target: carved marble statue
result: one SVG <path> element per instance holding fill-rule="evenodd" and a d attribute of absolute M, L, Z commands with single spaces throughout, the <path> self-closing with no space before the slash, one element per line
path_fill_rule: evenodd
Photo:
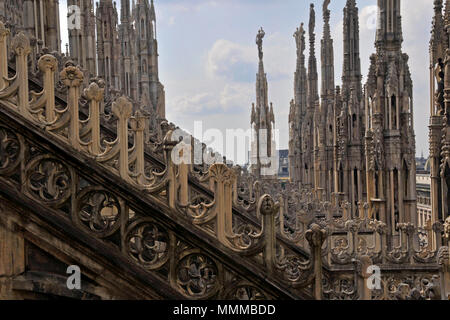
<path fill-rule="evenodd" d="M 260 60 L 264 59 L 263 58 L 263 49 L 262 47 L 263 43 L 263 39 L 265 35 L 265 33 L 262 26 L 258 32 L 256 39 L 256 43 L 258 47 L 259 57 Z"/>

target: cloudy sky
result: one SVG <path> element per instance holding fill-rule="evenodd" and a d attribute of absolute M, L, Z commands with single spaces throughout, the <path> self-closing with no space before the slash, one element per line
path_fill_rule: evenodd
<path fill-rule="evenodd" d="M 293 84 L 296 59 L 296 49 L 293 33 L 302 21 L 308 24 L 309 3 L 313 2 L 316 7 L 316 51 L 320 76 L 320 39 L 322 35 L 322 0 L 309 1 L 305 0 L 155 0 L 157 19 L 157 35 L 159 46 L 159 61 L 160 79 L 166 90 L 166 113 L 168 120 L 193 133 L 194 121 L 203 121 L 203 129 L 216 128 L 223 132 L 227 129 L 249 129 L 251 103 L 255 101 L 255 80 L 258 59 L 255 38 L 258 29 L 262 26 L 267 34 L 264 40 L 264 61 L 269 84 L 269 99 L 274 105 L 276 126 L 280 131 L 280 148 L 288 148 L 288 124 L 289 102 L 293 97 Z M 428 46 L 433 9 L 431 0 L 410 0 L 402 2 L 404 39 L 403 50 L 409 54 L 414 86 L 414 101 L 416 144 L 417 154 L 428 155 L 428 141 L 429 95 Z M 360 18 L 361 56 L 363 75 L 367 75 L 370 54 L 374 52 L 376 9 L 376 0 L 359 0 Z M 342 63 L 342 16 L 346 0 L 332 0 L 330 5 L 332 33 L 334 41 L 336 86 L 341 83 Z M 67 16 L 66 0 L 61 0 L 61 17 Z M 62 41 L 67 42 L 67 36 L 64 32 Z M 116 6 L 120 9 L 120 0 Z"/>

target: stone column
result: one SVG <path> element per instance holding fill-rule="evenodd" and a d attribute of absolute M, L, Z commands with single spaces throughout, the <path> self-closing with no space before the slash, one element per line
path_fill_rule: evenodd
<path fill-rule="evenodd" d="M 0 228 L 0 278 L 6 276 L 6 277 L 20 274 L 25 271 L 25 264 L 24 239 L 16 229 L 15 231 L 15 225 L 12 223 L 1 221 Z M 6 209 L 0 207 L 0 213 Z"/>
<path fill-rule="evenodd" d="M 7 47 L 6 42 L 8 37 L 10 33 L 10 30 L 5 28 L 5 25 L 0 20 L 0 90 L 4 89 L 5 83 L 4 78 L 8 76 L 7 53 Z"/>
<path fill-rule="evenodd" d="M 323 300 L 323 292 L 322 281 L 323 277 L 322 270 L 322 245 L 326 238 L 327 234 L 325 230 L 321 229 L 319 225 L 315 224 L 311 224 L 311 229 L 306 232 L 305 236 L 309 244 L 311 251 L 311 258 L 313 261 L 314 269 L 314 273 L 315 277 L 313 286 L 315 299 L 319 300 Z"/>
<path fill-rule="evenodd" d="M 129 182 L 129 154 L 128 147 L 129 149 L 128 138 L 128 125 L 132 112 L 132 104 L 126 97 L 122 96 L 117 99 L 112 105 L 112 113 L 118 118 L 117 125 L 117 138 L 120 152 L 119 157 L 119 172 L 121 177 Z"/>
<path fill-rule="evenodd" d="M 369 256 L 362 256 L 358 259 L 354 259 L 353 262 L 355 266 L 355 283 L 358 289 L 359 295 L 359 300 L 372 300 L 371 294 L 371 290 L 368 283 L 369 277 L 373 275 L 372 273 L 368 273 L 370 267 L 373 263 Z"/>
<path fill-rule="evenodd" d="M 274 267 L 276 255 L 276 241 L 275 218 L 276 213 L 279 211 L 280 206 L 274 202 L 271 196 L 267 195 L 263 195 L 260 199 L 258 203 L 258 211 L 263 218 L 264 240 L 265 245 L 264 250 L 264 263 L 268 274 L 272 274 Z"/>
<path fill-rule="evenodd" d="M 12 40 L 12 49 L 16 55 L 16 61 L 18 88 L 18 103 L 19 111 L 24 117 L 30 118 L 29 111 L 29 104 L 28 69 L 28 56 L 31 52 L 31 48 L 29 39 L 22 31 Z"/>
<path fill-rule="evenodd" d="M 17 297 L 12 290 L 11 285 L 11 278 L 21 274 L 25 271 L 25 266 L 26 262 L 25 257 L 25 250 L 24 239 L 21 233 L 17 228 L 15 224 L 8 219 L 3 204 L 0 204 L 0 300 L 11 299 L 17 299 Z M 0 201 L 4 201 L 1 198 Z"/>
<path fill-rule="evenodd" d="M 71 63 L 67 63 L 65 68 L 61 71 L 60 77 L 61 81 L 68 87 L 68 95 L 67 97 L 68 111 L 70 114 L 70 118 L 68 138 L 71 146 L 78 150 L 81 150 L 80 137 L 79 106 L 80 88 L 83 82 L 84 77 L 80 69 L 76 67 Z"/>
<path fill-rule="evenodd" d="M 89 103 L 90 118 L 89 125 L 91 132 L 91 139 L 89 147 L 89 152 L 94 155 L 99 155 L 102 150 L 101 144 L 100 125 L 100 105 L 104 99 L 104 88 L 100 88 L 96 82 L 92 82 L 89 87 L 84 90 L 84 94 Z"/>
<path fill-rule="evenodd" d="M 404 173 L 403 170 L 398 170 L 397 180 L 398 186 L 398 201 L 399 217 L 399 221 L 402 222 L 411 222 L 411 217 L 409 217 L 408 207 L 406 206 L 405 208 L 404 203 L 404 193 L 403 174 L 407 174 L 407 172 Z M 404 169 L 408 170 L 407 168 Z M 408 194 L 407 197 L 408 199 Z"/>
<path fill-rule="evenodd" d="M 43 56 L 39 59 L 38 64 L 39 69 L 44 75 L 43 87 L 45 99 L 45 118 L 46 122 L 50 123 L 54 122 L 56 118 L 55 107 L 55 92 L 54 94 L 55 86 L 55 72 L 58 68 L 58 64 L 57 59 L 53 56 L 48 54 Z"/>
<path fill-rule="evenodd" d="M 444 246 L 439 249 L 438 260 L 441 267 L 440 277 L 441 279 L 441 298 L 444 300 L 450 300 L 450 257 L 449 253 L 450 243 L 450 217 L 448 217 L 444 225 L 444 238 L 447 246 Z"/>

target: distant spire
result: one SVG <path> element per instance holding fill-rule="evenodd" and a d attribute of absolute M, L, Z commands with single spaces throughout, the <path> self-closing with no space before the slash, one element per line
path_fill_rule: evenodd
<path fill-rule="evenodd" d="M 378 0 L 379 16 L 378 18 L 379 20 L 377 24 L 376 43 L 377 50 L 381 50 L 396 51 L 401 49 L 401 45 L 403 41 L 402 27 L 401 16 L 401 0 L 391 0 L 393 4 L 388 6 L 388 1 L 384 0 Z"/>
<path fill-rule="evenodd" d="M 323 10 L 324 28 L 324 33 L 323 35 L 324 39 L 331 39 L 330 26 L 329 22 L 330 20 L 330 11 L 328 7 L 330 3 L 331 0 L 324 0 L 323 6 Z"/>
<path fill-rule="evenodd" d="M 155 11 L 154 2 L 155 1 L 151 0 L 151 7 L 150 11 L 151 17 L 150 17 L 152 21 L 155 21 L 156 19 L 156 15 Z"/>
<path fill-rule="evenodd" d="M 256 114 L 255 105 L 256 104 L 252 103 L 251 119 L 251 124 L 255 123 L 256 121 Z"/>
<path fill-rule="evenodd" d="M 344 55 L 342 79 L 343 84 L 342 88 L 343 96 L 348 97 L 351 87 L 355 87 L 357 91 L 357 96 L 359 100 L 362 98 L 362 87 L 361 83 L 362 77 L 361 72 L 360 49 L 359 22 L 358 9 L 355 0 L 348 0 L 344 9 L 344 21 L 343 50 Z"/>
<path fill-rule="evenodd" d="M 309 30 L 309 39 L 310 47 L 308 67 L 308 100 L 309 108 L 315 108 L 315 103 L 318 99 L 318 86 L 317 63 L 315 55 L 315 32 L 314 34 L 315 26 L 315 15 L 314 4 L 311 3 L 310 7 Z"/>
<path fill-rule="evenodd" d="M 256 105 L 257 109 L 262 108 L 268 108 L 267 81 L 266 75 L 264 71 L 263 58 L 263 40 L 265 33 L 262 26 L 258 32 L 256 39 L 256 42 L 258 49 L 259 64 L 257 77 L 256 88 L 257 92 L 256 93 L 257 98 Z M 263 110 L 267 112 L 268 110 Z"/>
<path fill-rule="evenodd" d="M 449 41 L 444 35 L 445 30 L 444 29 L 444 18 L 442 13 L 443 5 L 443 0 L 434 0 L 434 15 L 432 25 L 431 37 L 430 42 L 430 63 L 433 67 L 437 63 L 439 58 L 444 58 L 444 47 L 449 47 L 444 43 Z"/>
<path fill-rule="evenodd" d="M 298 108 L 298 117 L 302 116 L 306 111 L 307 105 L 307 73 L 305 65 L 305 56 L 304 52 L 306 47 L 305 36 L 304 24 L 302 22 L 299 29 L 298 27 L 295 33 L 294 32 L 294 37 L 296 41 L 297 51 L 297 65 L 295 74 L 294 87 L 295 106 Z"/>
<path fill-rule="evenodd" d="M 254 144 L 252 142 L 252 149 L 253 161 L 252 166 L 253 173 L 260 177 L 262 170 L 270 169 L 266 163 L 267 157 L 271 157 L 272 152 L 272 148 L 276 148 L 273 141 L 272 131 L 275 119 L 274 120 L 273 107 L 271 103 L 269 107 L 268 98 L 268 88 L 267 77 L 264 72 L 263 59 L 263 39 L 265 35 L 263 28 L 257 31 L 256 42 L 258 50 L 259 64 L 258 72 L 256 76 L 256 106 L 252 106 L 252 124 L 254 124 L 257 129 Z M 265 157 L 263 164 L 260 156 Z M 264 152 L 268 152 L 265 155 Z"/>
<path fill-rule="evenodd" d="M 121 22 L 124 21 L 130 21 L 131 16 L 130 13 L 130 0 L 121 0 Z"/>
<path fill-rule="evenodd" d="M 322 93 L 322 97 L 328 96 L 332 96 L 334 92 L 335 88 L 334 83 L 334 54 L 333 41 L 331 37 L 329 19 L 330 21 L 330 11 L 328 7 L 330 3 L 330 0 L 324 0 L 323 7 L 323 21 L 324 19 L 323 38 L 321 44 L 321 56 L 322 62 L 321 66 L 322 72 L 322 84 L 321 89 Z"/>
<path fill-rule="evenodd" d="M 315 28 L 315 15 L 314 4 L 311 3 L 310 6 L 309 28 L 309 32 L 310 52 L 310 58 L 313 57 L 314 59 L 315 55 L 315 32 L 314 34 Z"/>

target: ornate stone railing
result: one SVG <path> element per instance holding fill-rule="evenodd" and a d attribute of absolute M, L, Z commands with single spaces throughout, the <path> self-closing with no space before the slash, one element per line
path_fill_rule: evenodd
<path fill-rule="evenodd" d="M 172 159 L 174 148 L 178 143 L 172 136 L 174 128 L 165 123 L 161 126 L 164 138 L 160 145 L 164 153 L 164 168 L 154 167 L 146 159 L 144 149 L 146 120 L 139 111 L 133 112 L 131 102 L 125 97 L 119 97 L 112 103 L 111 111 L 116 123 L 115 140 L 102 139 L 100 112 L 104 91 L 96 80 L 83 90 L 83 72 L 69 61 L 58 77 L 67 88 L 67 105 L 55 103 L 55 76 L 58 60 L 50 54 L 41 55 L 37 65 L 43 77 L 41 92 L 35 92 L 29 89 L 28 57 L 30 50 L 29 39 L 21 32 L 13 39 L 11 48 L 15 55 L 15 76 L 9 77 L 8 68 L 0 68 L 0 78 L 4 80 L 0 94 L 1 106 L 18 114 L 41 130 L 53 140 L 87 157 L 89 166 L 102 168 L 105 173 L 120 178 L 120 183 L 139 194 L 143 202 L 154 203 L 171 214 L 173 219 L 191 223 L 192 228 L 217 240 L 223 248 L 240 257 L 246 264 L 254 264 L 267 279 L 273 278 L 286 286 L 286 292 L 301 296 L 316 279 L 315 298 L 321 298 L 321 274 L 322 270 L 321 247 L 326 235 L 316 224 L 304 234 L 312 251 L 309 260 L 276 241 L 275 218 L 280 206 L 268 195 L 261 196 L 256 211 L 260 221 L 261 229 L 257 230 L 258 225 L 240 223 L 233 215 L 233 189 L 235 178 L 233 170 L 222 164 L 217 164 L 208 168 L 208 173 L 204 178 L 215 197 L 209 201 L 191 200 L 188 179 L 189 166 L 182 164 L 176 166 Z M 169 282 L 189 298 L 206 298 L 214 296 L 227 287 L 218 280 L 226 278 L 220 271 L 226 267 L 196 249 L 190 252 L 190 244 L 183 245 L 177 234 L 156 218 L 145 214 L 137 203 L 127 201 L 123 195 L 93 181 L 77 168 L 68 164 L 62 159 L 42 150 L 6 126 L 1 126 L 2 158 L 0 175 L 9 178 L 20 176 L 20 188 L 24 195 L 67 214 L 76 226 L 93 236 L 116 244 L 121 251 L 137 264 L 148 270 L 160 271 L 167 268 Z M 80 119 L 80 100 L 81 92 L 88 103 L 88 118 Z M 7 65 L 5 37 L 0 39 L 0 64 Z M 185 250 L 178 255 L 173 252 L 186 246 Z M 191 274 L 192 268 L 197 269 L 196 276 Z M 266 298 L 272 295 L 260 293 Z"/>
<path fill-rule="evenodd" d="M 106 175 L 112 175 L 120 179 L 120 183 L 140 196 L 133 201 L 154 203 L 172 219 L 185 224 L 188 228 L 218 242 L 225 251 L 248 264 L 254 264 L 267 279 L 273 278 L 294 295 L 311 289 L 316 298 L 369 297 L 361 280 L 367 278 L 366 269 L 368 263 L 384 265 L 401 265 L 411 271 L 432 265 L 436 270 L 441 244 L 442 226 L 436 225 L 434 229 L 436 248 L 427 247 L 420 249 L 415 245 L 417 233 L 411 224 L 399 224 L 398 244 L 386 233 L 384 224 L 368 218 L 366 205 L 360 204 L 359 217 L 351 218 L 347 203 L 333 204 L 321 201 L 309 190 L 301 190 L 292 184 L 285 185 L 283 190 L 280 183 L 257 181 L 237 168 L 218 163 L 211 166 L 196 166 L 183 163 L 175 164 L 173 158 L 178 142 L 174 135 L 175 127 L 163 121 L 159 130 L 162 139 L 149 139 L 149 120 L 140 110 L 133 112 L 132 103 L 125 97 L 117 97 L 113 100 L 105 101 L 102 80 L 93 78 L 83 91 L 85 80 L 80 69 L 68 60 L 58 76 L 58 59 L 49 54 L 41 54 L 36 65 L 42 78 L 42 92 L 33 92 L 29 86 L 29 63 L 30 45 L 27 37 L 20 32 L 12 41 L 11 48 L 15 56 L 15 75 L 9 77 L 6 50 L 7 30 L 0 24 L 0 105 L 15 112 L 60 143 L 87 157 L 90 166 L 102 168 Z M 26 160 L 22 154 L 26 143 L 23 138 L 6 127 L 2 127 L 2 158 L 0 175 L 11 178 L 19 173 L 24 194 L 66 212 L 75 224 L 92 235 L 108 241 L 120 234 L 118 248 L 137 264 L 149 270 L 168 273 L 168 278 L 173 286 L 191 298 L 215 297 L 218 291 L 205 289 L 211 279 L 203 279 L 201 292 L 193 292 L 185 284 L 181 286 L 177 267 L 184 261 L 191 267 L 207 266 L 202 272 L 211 269 L 221 271 L 220 264 L 207 256 L 183 260 L 182 255 L 168 254 L 171 245 L 179 247 L 176 233 L 155 217 L 150 217 L 132 201 L 128 200 L 119 192 L 113 192 L 105 186 L 100 186 L 60 159 L 45 153 L 27 154 Z M 343 290 L 332 288 L 333 281 L 343 282 L 332 272 L 339 269 L 355 290 Z M 66 87 L 67 104 L 55 101 L 56 80 Z M 148 154 L 149 148 L 156 152 L 160 160 L 149 161 Z M 112 122 L 114 131 L 105 132 L 101 123 Z M 106 102 L 110 104 L 110 113 L 103 114 Z M 308 251 L 311 255 L 300 254 L 296 247 Z M 354 270 L 359 268 L 361 272 L 356 276 Z M 36 145 L 26 148 L 39 149 Z M 271 297 L 270 293 L 261 296 Z M 193 178 L 199 186 L 192 183 Z"/>

